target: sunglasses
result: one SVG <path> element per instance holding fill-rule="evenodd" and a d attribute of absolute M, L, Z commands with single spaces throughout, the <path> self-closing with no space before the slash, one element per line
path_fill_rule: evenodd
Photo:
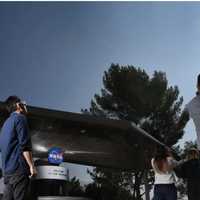
<path fill-rule="evenodd" d="M 21 101 L 18 103 L 26 106 L 27 106 L 27 105 L 26 101 Z"/>
<path fill-rule="evenodd" d="M 26 112 L 27 112 L 27 103 L 25 101 L 21 101 L 18 103 L 21 108 Z"/>

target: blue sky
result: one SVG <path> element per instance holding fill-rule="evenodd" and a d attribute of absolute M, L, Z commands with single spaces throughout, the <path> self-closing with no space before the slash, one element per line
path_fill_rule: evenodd
<path fill-rule="evenodd" d="M 200 2 L 102 2 L 65 2 L 55 3 L 51 2 L 41 3 L 34 2 L 30 3 L 26 3 L 0 2 L 0 99 L 3 100 L 8 96 L 12 94 L 16 94 L 26 100 L 31 105 L 56 109 L 75 112 L 80 112 L 81 108 L 88 108 L 91 100 L 95 93 L 99 93 L 102 83 L 103 72 L 108 69 L 111 63 L 118 63 L 122 65 L 128 64 L 140 67 L 144 69 L 151 75 L 155 69 L 165 71 L 170 85 L 176 85 L 180 88 L 180 93 L 184 98 L 184 104 L 188 102 L 195 94 L 196 90 L 196 77 L 200 72 L 200 36 Z M 194 140 L 196 137 L 192 121 L 186 126 L 186 133 L 182 141 L 190 140 Z"/>

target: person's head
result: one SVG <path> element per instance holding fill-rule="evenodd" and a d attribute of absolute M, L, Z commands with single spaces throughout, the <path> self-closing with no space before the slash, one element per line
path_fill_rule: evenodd
<path fill-rule="evenodd" d="M 6 106 L 7 109 L 9 113 L 16 112 L 17 112 L 21 113 L 26 114 L 27 112 L 26 104 L 23 102 L 22 102 L 20 98 L 16 96 L 9 96 L 6 100 L 5 102 Z"/>
<path fill-rule="evenodd" d="M 188 149 L 187 156 L 187 160 L 195 159 L 199 159 L 199 153 L 198 149 L 192 148 L 189 150 Z"/>
<path fill-rule="evenodd" d="M 200 73 L 197 77 L 197 93 L 199 96 L 200 92 Z"/>
<path fill-rule="evenodd" d="M 167 163 L 167 157 L 171 156 L 171 154 L 168 148 L 167 150 L 165 147 L 159 147 L 161 148 L 157 148 L 154 158 L 154 161 L 156 166 L 158 170 L 162 172 L 166 171 L 167 165 L 166 167 Z"/>
<path fill-rule="evenodd" d="M 154 158 L 156 159 L 154 160 L 159 160 L 166 159 L 169 155 L 169 150 L 164 147 L 158 147 L 156 150 Z"/>

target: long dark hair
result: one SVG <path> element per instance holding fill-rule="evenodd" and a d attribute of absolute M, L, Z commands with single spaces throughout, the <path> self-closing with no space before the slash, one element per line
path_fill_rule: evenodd
<path fill-rule="evenodd" d="M 159 147 L 156 151 L 154 159 L 154 162 L 159 171 L 164 171 L 163 168 L 164 170 L 164 166 L 167 162 L 167 157 L 171 156 L 170 155 L 169 150 L 165 149 L 167 148 L 162 147 L 160 149 Z"/>

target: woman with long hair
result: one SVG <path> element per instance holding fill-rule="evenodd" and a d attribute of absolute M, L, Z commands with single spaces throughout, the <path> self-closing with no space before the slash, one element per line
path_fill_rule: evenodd
<path fill-rule="evenodd" d="M 176 179 L 176 177 L 173 169 L 177 164 L 177 163 L 174 159 L 171 153 L 168 149 L 164 148 L 160 148 L 162 149 L 158 149 L 156 153 L 154 158 L 151 160 L 151 164 L 155 174 L 154 191 L 154 200 L 177 200 L 177 190 L 175 185 Z"/>

